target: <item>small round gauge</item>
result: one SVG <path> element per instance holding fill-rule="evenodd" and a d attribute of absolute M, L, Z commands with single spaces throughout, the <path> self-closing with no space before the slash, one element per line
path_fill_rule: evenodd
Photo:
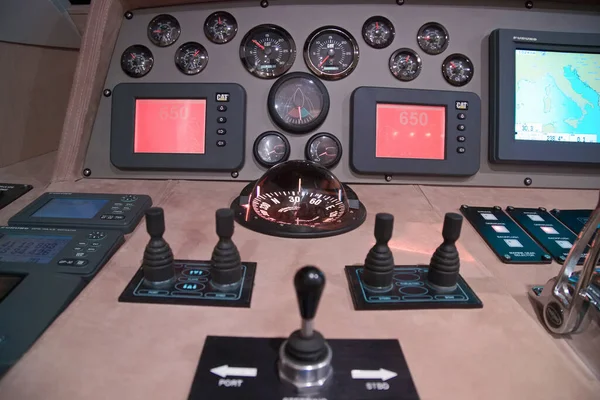
<path fill-rule="evenodd" d="M 423 25 L 419 30 L 417 36 L 417 41 L 420 48 L 426 53 L 432 55 L 436 55 L 442 53 L 448 47 L 449 37 L 447 30 L 440 24 L 435 22 L 430 22 Z"/>
<path fill-rule="evenodd" d="M 281 133 L 274 131 L 269 131 L 261 134 L 255 141 L 253 150 L 254 156 L 259 164 L 268 168 L 273 166 L 288 159 L 290 152 L 290 145 L 287 139 Z"/>
<path fill-rule="evenodd" d="M 270 79 L 278 77 L 282 75 L 289 70 L 295 61 L 296 53 L 296 46 L 294 40 L 288 32 L 279 26 L 266 24 L 267 25 L 260 25 L 250 30 L 243 39 L 240 46 L 240 59 L 247 70 L 256 77 L 264 79 Z"/>
<path fill-rule="evenodd" d="M 411 81 L 418 77 L 421 71 L 422 63 L 420 56 L 410 48 L 402 48 L 395 51 L 391 56 L 389 62 L 389 68 L 391 73 L 398 79 L 402 81 Z"/>
<path fill-rule="evenodd" d="M 363 38 L 368 45 L 377 49 L 381 49 L 389 46 L 393 42 L 395 35 L 395 29 L 392 23 L 384 17 L 380 16 L 375 16 L 368 19 L 364 24 L 362 30 Z"/>
<path fill-rule="evenodd" d="M 223 11 L 219 11 L 210 15 L 206 20 L 204 26 L 204 33 L 211 42 L 218 44 L 224 44 L 232 40 L 236 36 L 238 29 L 237 20 L 230 14 Z"/>
<path fill-rule="evenodd" d="M 179 70 L 185 74 L 190 75 L 194 75 L 200 73 L 205 68 L 208 63 L 209 58 L 206 49 L 201 44 L 194 42 L 187 42 L 179 47 L 175 54 L 175 63 Z"/>
<path fill-rule="evenodd" d="M 321 165 L 322 167 L 330 168 L 336 165 L 340 160 L 342 153 L 342 146 L 339 140 L 334 135 L 327 133 L 318 133 L 309 139 L 305 151 L 306 158 Z"/>
<path fill-rule="evenodd" d="M 357 43 L 350 33 L 340 27 L 327 26 L 318 29 L 312 33 L 307 40 L 304 47 L 304 58 L 307 65 L 314 74 L 323 79 L 330 80 L 334 80 L 341 79 L 347 76 L 356 68 L 359 58 L 359 49 Z"/>
<path fill-rule="evenodd" d="M 145 76 L 152 68 L 154 61 L 153 53 L 145 46 L 141 45 L 132 45 L 123 52 L 121 59 L 121 66 L 124 72 L 131 77 L 138 78 Z"/>
<path fill-rule="evenodd" d="M 463 86 L 470 82 L 474 74 L 474 67 L 469 58 L 462 54 L 455 53 L 449 56 L 445 59 L 442 65 L 442 73 L 446 81 L 453 86 Z"/>
<path fill-rule="evenodd" d="M 322 124 L 328 114 L 330 103 L 328 91 L 321 81 L 308 73 L 294 72 L 285 75 L 276 81 L 269 92 L 268 101 L 268 111 L 273 121 L 280 127 L 286 131 L 294 133 L 304 133 L 315 129 Z"/>
<path fill-rule="evenodd" d="M 157 46 L 161 47 L 165 47 L 169 46 L 177 41 L 181 33 L 180 25 L 176 18 L 167 14 L 161 14 L 152 19 L 148 26 L 148 36 L 151 42 Z"/>

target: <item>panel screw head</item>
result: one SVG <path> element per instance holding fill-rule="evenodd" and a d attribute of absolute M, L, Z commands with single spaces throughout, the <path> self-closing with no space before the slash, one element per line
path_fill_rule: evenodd
<path fill-rule="evenodd" d="M 125 18 L 129 20 L 131 20 L 133 17 L 133 13 L 131 11 L 127 11 L 124 15 Z"/>
<path fill-rule="evenodd" d="M 533 2 L 534 1 L 528 0 L 525 3 L 525 7 L 528 9 L 532 9 L 534 5 Z"/>
<path fill-rule="evenodd" d="M 92 172 L 91 169 L 87 168 L 86 167 L 83 171 L 83 175 L 84 177 L 88 177 L 91 176 Z"/>
<path fill-rule="evenodd" d="M 239 174 L 237 171 L 233 171 L 231 174 L 232 178 L 238 178 Z"/>
<path fill-rule="evenodd" d="M 543 254 L 545 255 L 542 255 L 542 259 L 547 261 L 550 260 L 551 260 L 551 256 L 547 254 Z"/>
<path fill-rule="evenodd" d="M 524 185 L 527 186 L 531 186 L 532 184 L 532 179 L 528 177 L 527 176 L 524 180 Z"/>
<path fill-rule="evenodd" d="M 546 212 L 547 210 L 543 207 L 540 207 L 537 209 L 543 212 Z"/>
<path fill-rule="evenodd" d="M 270 5 L 269 4 L 268 0 L 261 0 L 260 5 L 262 8 L 266 8 Z"/>
<path fill-rule="evenodd" d="M 512 206 L 508 206 L 507 209 L 509 211 L 513 211 L 514 209 L 514 207 Z"/>
<path fill-rule="evenodd" d="M 403 0 L 396 0 L 396 4 L 400 6 L 403 5 L 404 5 L 405 1 Z"/>
<path fill-rule="evenodd" d="M 106 89 L 103 91 L 103 95 L 106 97 L 110 97 L 112 93 L 110 89 Z"/>
<path fill-rule="evenodd" d="M 501 207 L 499 206 L 494 206 L 493 209 L 497 211 L 500 211 L 501 209 Z"/>
<path fill-rule="evenodd" d="M 390 175 L 385 175 L 385 181 L 387 182 L 391 182 L 392 180 L 392 176 Z"/>
<path fill-rule="evenodd" d="M 462 206 L 461 204 L 461 209 L 468 209 L 469 208 L 468 205 L 463 204 Z"/>
<path fill-rule="evenodd" d="M 502 256 L 503 259 L 509 261 L 513 258 L 510 255 L 506 254 Z"/>

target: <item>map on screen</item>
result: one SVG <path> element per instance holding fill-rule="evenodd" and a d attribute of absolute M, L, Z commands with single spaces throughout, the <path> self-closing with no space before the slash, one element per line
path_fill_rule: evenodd
<path fill-rule="evenodd" d="M 515 139 L 529 141 L 554 141 L 592 143 L 600 143 L 600 54 L 562 52 L 531 50 L 516 50 L 515 59 L 516 106 L 515 115 Z"/>

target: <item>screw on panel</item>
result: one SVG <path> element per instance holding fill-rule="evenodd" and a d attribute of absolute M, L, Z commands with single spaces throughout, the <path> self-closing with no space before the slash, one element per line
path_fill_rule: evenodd
<path fill-rule="evenodd" d="M 528 0 L 525 3 L 525 7 L 528 9 L 532 9 L 534 5 L 533 2 L 534 1 Z"/>
<path fill-rule="evenodd" d="M 392 180 L 392 176 L 390 175 L 385 175 L 385 181 L 387 182 L 391 182 Z"/>
<path fill-rule="evenodd" d="M 503 259 L 507 261 L 509 261 L 513 258 L 510 255 L 506 254 L 502 256 Z"/>
<path fill-rule="evenodd" d="M 110 89 L 106 89 L 103 91 L 103 95 L 106 97 L 110 97 L 112 93 Z"/>
<path fill-rule="evenodd" d="M 124 15 L 125 18 L 129 20 L 131 20 L 133 17 L 133 13 L 131 11 L 127 11 Z"/>
<path fill-rule="evenodd" d="M 468 209 L 469 208 L 468 205 L 463 204 L 460 208 L 464 210 Z"/>
<path fill-rule="evenodd" d="M 497 211 L 500 211 L 501 209 L 501 207 L 499 206 L 494 206 L 493 209 Z"/>
<path fill-rule="evenodd" d="M 524 180 L 525 187 L 526 186 L 531 186 L 532 184 L 532 179 L 528 177 L 527 176 Z"/>
<path fill-rule="evenodd" d="M 260 2 L 260 6 L 263 8 L 267 8 L 269 5 L 269 4 L 268 0 L 263 0 Z"/>
<path fill-rule="evenodd" d="M 539 207 L 538 210 L 544 212 L 548 211 L 543 207 Z"/>
<path fill-rule="evenodd" d="M 404 5 L 405 1 L 403 0 L 396 0 L 396 4 L 400 6 L 403 5 Z"/>
<path fill-rule="evenodd" d="M 509 211 L 513 211 L 514 209 L 514 207 L 512 206 L 508 206 L 507 209 Z"/>
<path fill-rule="evenodd" d="M 83 171 L 83 175 L 84 177 L 88 177 L 91 176 L 92 172 L 91 169 L 87 168 L 86 167 Z"/>
<path fill-rule="evenodd" d="M 547 254 L 543 254 L 542 257 L 542 259 L 547 261 L 550 260 L 551 260 L 551 256 Z"/>
<path fill-rule="evenodd" d="M 239 174 L 237 171 L 233 171 L 231 174 L 232 178 L 238 178 Z"/>

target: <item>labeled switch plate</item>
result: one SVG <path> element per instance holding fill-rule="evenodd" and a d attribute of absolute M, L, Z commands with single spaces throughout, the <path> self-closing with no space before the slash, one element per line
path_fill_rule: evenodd
<path fill-rule="evenodd" d="M 210 278 L 210 261 L 182 260 L 174 260 L 174 266 L 176 278 L 171 286 L 159 289 L 150 287 L 145 284 L 143 278 L 143 271 L 140 267 L 119 298 L 119 302 L 130 302 L 164 304 L 172 304 L 225 307 L 250 307 L 252 293 L 256 269 L 256 263 L 250 262 L 242 262 L 243 277 L 240 285 L 229 291 L 221 291 L 211 286 Z"/>
<path fill-rule="evenodd" d="M 0 183 L 0 210 L 31 190 L 33 186 L 25 184 L 20 184 Z"/>
<path fill-rule="evenodd" d="M 326 339 L 332 350 L 332 361 L 333 375 L 323 388 L 315 389 L 307 393 L 297 393 L 295 388 L 289 384 L 281 382 L 277 369 L 278 352 L 285 338 L 224 337 L 208 336 L 201 355 L 188 399 L 193 400 L 280 400 L 284 399 L 323 400 L 397 400 L 420 399 L 398 340 L 386 339 L 381 340 Z"/>
<path fill-rule="evenodd" d="M 428 266 L 394 266 L 393 288 L 386 291 L 372 291 L 366 288 L 362 281 L 364 266 L 346 266 L 345 270 L 355 310 L 391 310 L 414 309 L 463 308 L 483 308 L 482 302 L 461 276 L 459 275 L 456 289 L 450 292 L 438 292 L 428 284 L 427 279 Z"/>
<path fill-rule="evenodd" d="M 466 205 L 462 205 L 460 211 L 503 263 L 514 264 L 548 264 L 552 262 L 552 257 L 543 249 L 514 221 L 498 206 L 490 207 L 475 207 Z"/>

